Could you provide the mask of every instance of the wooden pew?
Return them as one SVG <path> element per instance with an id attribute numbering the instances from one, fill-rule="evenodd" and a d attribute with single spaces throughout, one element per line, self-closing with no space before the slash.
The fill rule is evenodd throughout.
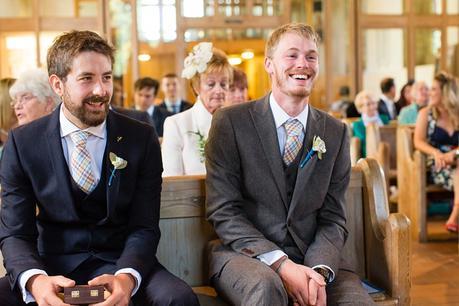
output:
<path id="1" fill-rule="evenodd" d="M 349 237 L 342 255 L 351 261 L 361 278 L 365 278 L 377 286 L 384 289 L 387 294 L 377 300 L 377 305 L 410 305 L 410 257 L 409 220 L 400 213 L 389 214 L 385 180 L 378 164 L 374 159 L 362 159 L 353 167 L 350 184 L 346 193 Z M 208 285 L 206 246 L 208 241 L 216 237 L 214 232 L 205 219 L 205 177 L 165 177 L 163 184 L 160 225 L 162 233 L 157 255 L 160 262 L 173 273 L 191 285 L 198 294 L 202 305 L 226 305 Z"/>
<path id="2" fill-rule="evenodd" d="M 447 197 L 453 195 L 438 185 L 427 184 L 426 156 L 419 151 L 414 149 L 413 138 L 414 130 L 414 126 L 400 126 L 397 131 L 397 148 L 398 146 L 397 157 L 399 190 L 398 203 L 399 211 L 407 216 L 411 221 L 411 236 L 413 240 L 423 242 L 428 241 L 427 218 L 427 214 L 428 198 L 436 194 L 443 194 Z M 445 231 L 445 236 L 448 236 Z"/>
<path id="3" fill-rule="evenodd" d="M 361 142 L 359 138 L 355 137 L 353 137 L 353 132 L 352 123 L 359 119 L 360 118 L 343 118 L 341 121 L 346 124 L 347 129 L 349 137 L 350 137 L 350 150 L 351 166 L 355 166 L 357 162 L 361 157 Z"/>

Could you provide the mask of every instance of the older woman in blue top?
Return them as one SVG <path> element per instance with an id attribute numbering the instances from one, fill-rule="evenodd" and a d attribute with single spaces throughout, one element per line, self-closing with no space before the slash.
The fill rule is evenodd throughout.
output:
<path id="1" fill-rule="evenodd" d="M 366 158 L 366 126 L 371 124 L 375 124 L 379 126 L 385 125 L 389 123 L 389 119 L 386 115 L 378 113 L 378 104 L 374 96 L 370 92 L 366 91 L 362 91 L 357 94 L 354 102 L 358 111 L 362 114 L 359 120 L 353 123 L 353 135 L 361 140 L 361 156 Z"/>

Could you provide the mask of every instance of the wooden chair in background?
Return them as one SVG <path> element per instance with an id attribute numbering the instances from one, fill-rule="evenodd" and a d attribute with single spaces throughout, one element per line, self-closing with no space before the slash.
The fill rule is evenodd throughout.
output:
<path id="1" fill-rule="evenodd" d="M 413 138 L 414 130 L 414 126 L 400 126 L 397 131 L 397 160 L 398 170 L 397 174 L 399 186 L 398 207 L 400 212 L 408 216 L 411 221 L 411 237 L 416 241 L 425 242 L 431 239 L 443 239 L 451 236 L 447 233 L 440 236 L 429 236 L 428 233 L 427 219 L 428 199 L 432 197 L 438 198 L 440 195 L 444 197 L 452 197 L 452 193 L 437 185 L 427 184 L 426 156 L 419 151 L 414 149 Z"/>
<path id="2" fill-rule="evenodd" d="M 363 159 L 352 170 L 350 183 L 346 195 L 349 237 L 342 255 L 350 260 L 360 277 L 385 290 L 385 295 L 378 296 L 377 305 L 410 305 L 410 257 L 409 220 L 402 214 L 389 214 L 385 179 L 375 159 Z M 161 205 L 161 216 L 160 225 L 162 233 L 157 255 L 160 262 L 170 271 L 187 282 L 197 292 L 202 305 L 226 305 L 209 285 L 208 278 L 206 249 L 207 242 L 215 238 L 215 234 L 205 218 L 205 177 L 184 176 L 164 178 Z"/>

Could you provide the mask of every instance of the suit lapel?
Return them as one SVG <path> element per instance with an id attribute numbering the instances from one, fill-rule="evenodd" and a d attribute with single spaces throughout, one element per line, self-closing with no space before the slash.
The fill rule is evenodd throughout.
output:
<path id="1" fill-rule="evenodd" d="M 324 119 L 322 114 L 315 109 L 309 105 L 309 111 L 304 144 L 304 148 L 300 163 L 304 160 L 307 154 L 312 147 L 312 143 L 314 136 L 318 136 L 326 142 L 323 135 L 324 131 Z M 306 187 L 316 165 L 318 162 L 318 157 L 316 153 L 315 153 L 304 166 L 303 168 L 298 168 L 297 177 L 291 201 L 290 208 L 294 207 L 298 201 L 300 193 L 305 191 Z"/>
<path id="2" fill-rule="evenodd" d="M 278 137 L 272 112 L 269 105 L 269 94 L 263 99 L 259 100 L 254 104 L 254 108 L 250 110 L 258 136 L 262 145 L 263 150 L 274 180 L 277 186 L 283 202 L 286 208 L 288 207 L 287 199 L 285 178 L 281 155 L 279 149 Z"/>
<path id="3" fill-rule="evenodd" d="M 100 221 L 101 223 L 105 222 L 108 218 L 112 217 L 115 207 L 115 201 L 118 195 L 120 186 L 120 177 L 122 173 L 121 170 L 116 170 L 110 182 L 110 180 L 113 170 L 113 166 L 111 163 L 109 156 L 110 152 L 112 152 L 118 156 L 122 158 L 127 158 L 121 153 L 124 152 L 122 145 L 123 145 L 123 138 L 125 137 L 123 132 L 116 123 L 116 117 L 112 111 L 110 111 L 107 117 L 107 142 L 103 161 L 105 164 L 106 186 L 107 208 L 107 217 Z"/>
<path id="4" fill-rule="evenodd" d="M 50 172 L 57 176 L 56 181 L 59 182 L 59 192 L 55 194 L 58 199 L 55 203 L 66 203 L 70 204 L 65 208 L 70 208 L 72 213 L 77 216 L 75 205 L 71 189 L 71 180 L 69 167 L 65 159 L 61 138 L 59 118 L 60 112 L 60 105 L 53 112 L 50 118 L 49 124 L 46 132 L 48 137 L 46 137 L 48 145 L 49 154 L 53 169 Z"/>

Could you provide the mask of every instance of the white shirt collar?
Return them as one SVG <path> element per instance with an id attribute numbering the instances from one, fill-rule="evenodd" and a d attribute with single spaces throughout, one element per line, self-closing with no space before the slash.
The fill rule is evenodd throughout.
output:
<path id="1" fill-rule="evenodd" d="M 381 98 L 386 104 L 388 104 L 386 103 L 393 104 L 394 102 L 394 101 L 390 99 L 390 98 L 383 94 L 382 93 Z"/>
<path id="2" fill-rule="evenodd" d="M 304 109 L 298 116 L 294 117 L 293 118 L 286 113 L 279 105 L 275 99 L 272 93 L 271 92 L 269 99 L 270 107 L 272 111 L 274 118 L 275 124 L 277 129 L 283 125 L 290 118 L 299 120 L 302 123 L 303 127 L 304 132 L 306 128 L 306 127 L 309 109 L 309 105 L 307 103 Z"/>
<path id="3" fill-rule="evenodd" d="M 59 122 L 60 120 L 61 137 L 65 137 L 70 134 L 76 131 L 78 131 L 81 129 L 76 126 L 69 120 L 67 118 L 64 114 L 63 112 L 62 103 L 60 107 Z M 100 138 L 105 139 L 106 135 L 106 121 L 105 119 L 102 123 L 96 126 L 92 126 L 83 130 L 88 132 L 92 135 Z"/>

